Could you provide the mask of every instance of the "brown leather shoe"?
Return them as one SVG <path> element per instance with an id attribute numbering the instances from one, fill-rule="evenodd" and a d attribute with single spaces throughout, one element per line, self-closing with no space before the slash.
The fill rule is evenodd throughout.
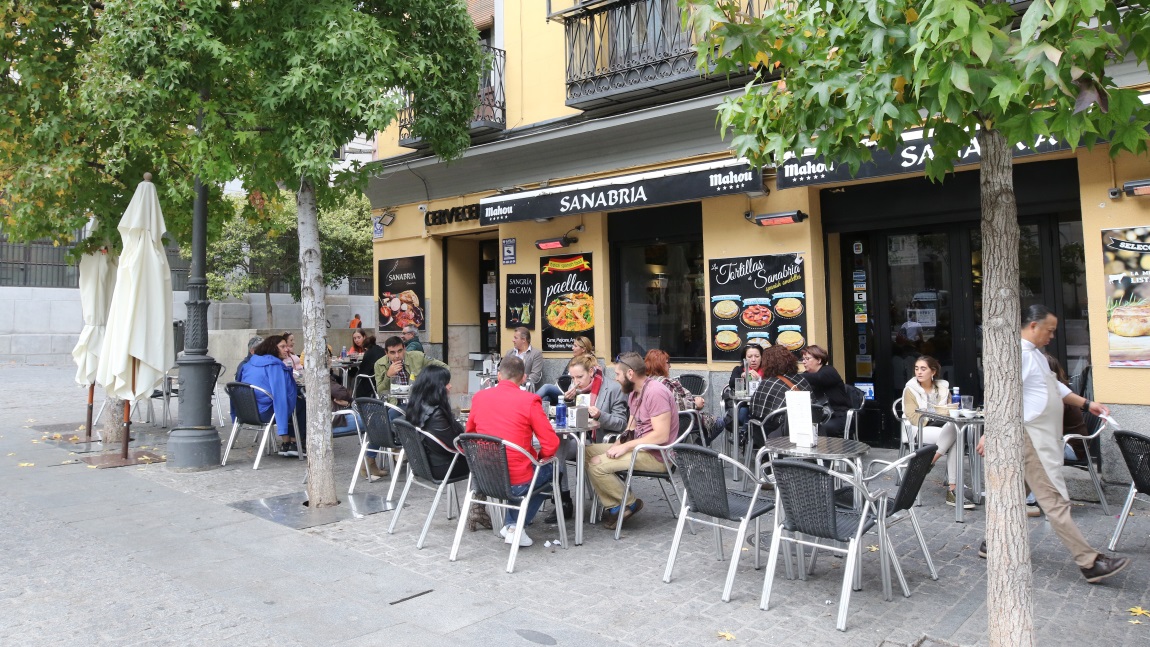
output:
<path id="1" fill-rule="evenodd" d="M 634 502 L 631 505 L 622 507 L 623 519 L 625 521 L 643 509 L 643 500 L 636 498 Z"/>
<path id="2" fill-rule="evenodd" d="M 1094 584 L 1121 571 L 1129 564 L 1129 560 L 1123 557 L 1110 557 L 1100 554 L 1096 559 L 1092 567 L 1080 569 L 1087 582 Z"/>

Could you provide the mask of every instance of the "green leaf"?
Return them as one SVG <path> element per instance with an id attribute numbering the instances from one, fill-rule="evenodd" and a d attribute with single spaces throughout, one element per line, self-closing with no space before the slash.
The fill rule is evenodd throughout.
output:
<path id="1" fill-rule="evenodd" d="M 950 79 L 952 84 L 957 88 L 971 95 L 973 92 L 970 86 L 968 73 L 965 66 L 955 61 L 951 66 Z"/>
<path id="2" fill-rule="evenodd" d="M 1032 41 L 1046 13 L 1047 4 L 1045 0 L 1039 0 L 1034 2 L 1029 6 L 1022 19 L 1020 29 L 1020 38 L 1023 43 L 1028 43 Z"/>
<path id="3" fill-rule="evenodd" d="M 988 63 L 993 52 L 992 40 L 988 31 L 981 28 L 976 28 L 971 37 L 971 50 L 985 66 Z"/>

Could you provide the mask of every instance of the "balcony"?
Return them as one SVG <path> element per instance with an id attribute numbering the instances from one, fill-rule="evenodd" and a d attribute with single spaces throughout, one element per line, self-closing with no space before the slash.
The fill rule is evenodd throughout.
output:
<path id="1" fill-rule="evenodd" d="M 469 129 L 473 138 L 481 137 L 502 131 L 506 126 L 505 68 L 506 60 L 506 52 L 502 49 L 481 45 L 485 54 L 486 68 L 481 78 L 478 93 L 479 104 L 476 108 Z M 406 104 L 398 113 L 399 135 L 399 143 L 402 147 L 417 149 L 426 148 L 430 145 L 413 133 L 415 118 L 412 96 L 408 94 Z"/>
<path id="2" fill-rule="evenodd" d="M 746 78 L 712 78 L 700 74 L 696 67 L 695 38 L 683 25 L 683 12 L 677 0 L 585 0 L 569 9 L 552 15 L 565 23 L 567 53 L 566 74 L 566 106 L 584 110 L 639 101 L 665 94 L 687 95 L 722 86 L 734 85 Z M 746 12 L 755 16 L 770 0 L 743 0 Z"/>

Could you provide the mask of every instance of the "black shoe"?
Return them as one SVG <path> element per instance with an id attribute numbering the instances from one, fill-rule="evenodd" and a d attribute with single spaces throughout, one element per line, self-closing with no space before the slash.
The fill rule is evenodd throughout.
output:
<path id="1" fill-rule="evenodd" d="M 562 496 L 561 504 L 563 509 L 563 515 L 565 520 L 571 520 L 574 515 L 574 504 L 568 493 L 564 492 Z M 556 510 L 552 510 L 543 520 L 544 524 L 554 525 L 558 525 L 558 516 Z"/>
<path id="2" fill-rule="evenodd" d="M 1080 569 L 1087 582 L 1094 584 L 1123 570 L 1128 565 L 1129 560 L 1123 557 L 1110 557 L 1103 555 L 1099 555 L 1096 559 L 1092 567 Z"/>
<path id="3" fill-rule="evenodd" d="M 985 539 L 981 544 L 978 550 L 978 555 L 980 558 L 987 559 L 987 544 Z"/>

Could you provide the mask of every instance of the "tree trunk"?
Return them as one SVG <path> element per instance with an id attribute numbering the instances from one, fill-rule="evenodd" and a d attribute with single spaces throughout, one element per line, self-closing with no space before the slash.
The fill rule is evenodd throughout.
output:
<path id="1" fill-rule="evenodd" d="M 264 285 L 265 309 L 267 321 L 267 327 L 270 329 L 274 329 L 273 308 L 270 295 L 271 291 L 270 282 Z"/>
<path id="2" fill-rule="evenodd" d="M 983 338 L 987 494 L 986 519 L 988 553 L 987 568 L 987 602 L 990 646 L 1030 647 L 1034 646 L 1032 587 L 1029 540 L 1024 511 L 1025 492 L 1023 487 L 1022 442 L 1029 442 L 1022 427 L 1019 268 L 1019 232 L 1016 201 L 1013 187 L 1011 150 L 998 130 L 984 129 L 977 135 L 981 150 L 981 222 L 983 285 Z"/>
<path id="3" fill-rule="evenodd" d="M 123 409 L 126 401 L 110 396 L 106 396 L 100 433 L 105 449 L 117 449 L 122 441 L 123 425 Z"/>
<path id="4" fill-rule="evenodd" d="M 301 354 L 304 365 L 304 381 L 307 391 L 307 407 L 308 499 L 312 508 L 337 505 L 339 501 L 336 493 L 331 428 L 331 405 L 328 360 L 326 353 L 326 337 L 325 286 L 322 270 L 315 188 L 311 181 L 304 179 L 297 195 L 299 250 L 304 349 Z"/>

